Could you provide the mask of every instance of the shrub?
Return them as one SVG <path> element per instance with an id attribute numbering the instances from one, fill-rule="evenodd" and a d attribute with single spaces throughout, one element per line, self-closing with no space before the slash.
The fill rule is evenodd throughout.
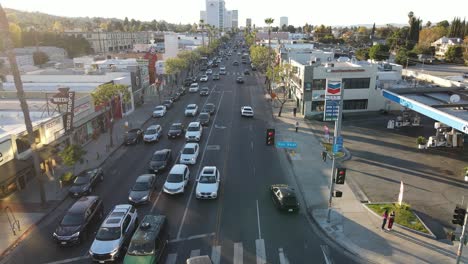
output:
<path id="1" fill-rule="evenodd" d="M 417 139 L 417 144 L 422 145 L 426 144 L 427 141 L 425 137 L 421 136 L 420 135 Z"/>

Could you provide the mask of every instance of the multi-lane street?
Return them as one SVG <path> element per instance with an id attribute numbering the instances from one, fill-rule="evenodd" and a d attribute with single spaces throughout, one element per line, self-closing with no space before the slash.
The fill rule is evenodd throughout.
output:
<path id="1" fill-rule="evenodd" d="M 147 173 L 152 153 L 158 149 L 171 148 L 176 161 L 185 142 L 184 138 L 168 139 L 166 135 L 170 125 L 178 120 L 186 126 L 197 117 L 184 117 L 184 107 L 190 103 L 197 104 L 200 110 L 206 103 L 215 103 L 217 110 L 204 130 L 200 145 L 200 153 L 196 165 L 190 165 L 190 182 L 185 193 L 181 195 L 167 195 L 161 190 L 168 171 L 158 174 L 158 182 L 150 203 L 137 207 L 140 219 L 147 214 L 165 214 L 169 221 L 170 241 L 166 263 L 184 263 L 188 257 L 198 255 L 209 255 L 215 263 L 326 263 L 322 247 L 327 244 L 312 230 L 303 210 L 298 214 L 282 214 L 274 207 L 268 192 L 268 187 L 275 183 L 295 184 L 287 169 L 288 164 L 275 148 L 265 145 L 265 132 L 273 121 L 270 107 L 264 96 L 262 85 L 263 81 L 255 71 L 245 77 L 245 84 L 236 84 L 236 78 L 242 75 L 245 69 L 250 69 L 249 64 L 231 65 L 234 60 L 241 61 L 240 57 L 235 53 L 220 64 L 226 66 L 227 75 L 222 75 L 220 80 L 210 80 L 206 83 L 201 83 L 200 87 L 209 86 L 210 95 L 203 97 L 196 93 L 188 93 L 176 102 L 164 117 L 150 120 L 144 128 L 155 123 L 161 125 L 164 131 L 162 139 L 154 144 L 139 144 L 132 146 L 124 146 L 104 165 L 105 179 L 92 192 L 103 199 L 106 214 L 116 204 L 127 203 L 129 190 L 139 175 Z M 71 247 L 57 247 L 52 238 L 52 234 L 65 211 L 75 200 L 68 197 L 66 202 L 50 215 L 10 254 L 9 263 L 90 263 L 88 252 L 94 236 L 90 236 L 83 244 Z M 195 180 L 203 166 L 216 166 L 221 173 L 220 189 L 217 200 L 196 200 L 195 195 Z M 330 249 L 334 263 L 354 263 L 340 252 Z M 240 117 L 240 108 L 245 105 L 253 106 L 255 118 Z"/>

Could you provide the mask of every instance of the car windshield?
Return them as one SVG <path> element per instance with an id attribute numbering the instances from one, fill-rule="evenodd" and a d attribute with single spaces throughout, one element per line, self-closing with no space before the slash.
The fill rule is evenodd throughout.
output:
<path id="1" fill-rule="evenodd" d="M 189 126 L 187 130 L 190 131 L 199 131 L 199 130 L 198 126 Z"/>
<path id="2" fill-rule="evenodd" d="M 181 130 L 182 126 L 181 128 L 181 125 L 172 125 L 170 128 L 170 130 Z"/>
<path id="3" fill-rule="evenodd" d="M 203 119 L 204 120 L 209 119 L 209 115 L 207 114 L 200 114 L 199 117 L 199 119 Z"/>
<path id="4" fill-rule="evenodd" d="M 283 200 L 284 204 L 289 205 L 296 205 L 297 203 L 297 201 L 295 197 L 289 196 L 291 197 L 284 197 Z"/>
<path id="5" fill-rule="evenodd" d="M 183 178 L 183 175 L 181 174 L 169 174 L 166 181 L 169 183 L 177 183 L 182 182 Z"/>
<path id="6" fill-rule="evenodd" d="M 159 106 L 154 109 L 156 110 L 164 110 L 164 107 L 163 106 Z"/>
<path id="7" fill-rule="evenodd" d="M 136 182 L 132 189 L 134 191 L 145 191 L 149 189 L 149 185 L 148 182 Z"/>
<path id="8" fill-rule="evenodd" d="M 98 231 L 96 235 L 96 239 L 98 240 L 105 241 L 115 240 L 119 239 L 121 235 L 121 231 L 120 227 L 101 227 Z"/>
<path id="9" fill-rule="evenodd" d="M 84 175 L 77 177 L 74 181 L 74 185 L 84 185 L 90 182 L 90 176 L 88 175 Z"/>
<path id="10" fill-rule="evenodd" d="M 154 129 L 148 129 L 147 131 L 146 129 L 145 135 L 151 135 L 156 134 L 156 130 Z"/>
<path id="11" fill-rule="evenodd" d="M 214 176 L 208 176 L 204 175 L 200 177 L 199 182 L 202 183 L 216 183 L 216 177 Z"/>
<path id="12" fill-rule="evenodd" d="M 132 241 L 129 246 L 127 253 L 130 255 L 141 256 L 149 255 L 153 255 L 155 247 L 154 242 L 142 241 Z"/>
<path id="13" fill-rule="evenodd" d="M 166 100 L 162 103 L 169 103 L 170 105 L 171 101 L 170 100 Z"/>
<path id="14" fill-rule="evenodd" d="M 81 214 L 77 214 L 67 213 L 63 218 L 61 222 L 61 225 L 64 226 L 76 226 L 82 224 L 83 220 L 83 215 Z"/>
<path id="15" fill-rule="evenodd" d="M 182 154 L 193 154 L 195 153 L 195 149 L 193 148 L 184 148 L 182 152 Z"/>
<path id="16" fill-rule="evenodd" d="M 158 153 L 154 155 L 153 154 L 152 161 L 164 161 L 166 158 L 166 154 L 164 153 Z"/>
<path id="17" fill-rule="evenodd" d="M 189 105 L 188 107 L 187 105 L 187 109 L 190 110 L 195 109 L 195 106 L 193 106 Z"/>

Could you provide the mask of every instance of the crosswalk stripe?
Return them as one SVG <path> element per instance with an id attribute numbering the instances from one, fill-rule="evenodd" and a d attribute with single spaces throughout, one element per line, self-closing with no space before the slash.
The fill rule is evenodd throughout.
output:
<path id="1" fill-rule="evenodd" d="M 220 263 L 221 247 L 222 246 L 213 246 L 212 248 L 211 259 L 213 264 L 218 264 Z"/>
<path id="2" fill-rule="evenodd" d="M 165 264 L 175 264 L 177 259 L 177 253 L 171 253 L 173 254 L 168 254 L 167 258 L 165 262 Z"/>
<path id="3" fill-rule="evenodd" d="M 289 264 L 289 262 L 286 258 L 284 253 L 283 248 L 280 248 L 278 249 L 279 253 L 280 264 Z"/>
<path id="4" fill-rule="evenodd" d="M 265 264 L 266 262 L 266 256 L 264 240 L 262 239 L 258 239 L 255 241 L 256 245 L 256 263 L 259 264 Z"/>
<path id="5" fill-rule="evenodd" d="M 193 257 L 200 256 L 200 249 L 196 249 L 198 250 L 191 250 L 190 255 L 190 257 Z"/>
<path id="6" fill-rule="evenodd" d="M 234 257 L 233 264 L 242 264 L 243 262 L 243 247 L 242 243 L 234 243 Z"/>

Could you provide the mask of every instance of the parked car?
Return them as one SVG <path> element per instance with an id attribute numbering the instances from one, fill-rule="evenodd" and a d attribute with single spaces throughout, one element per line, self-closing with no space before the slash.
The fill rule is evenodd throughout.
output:
<path id="1" fill-rule="evenodd" d="M 220 68 L 219 75 L 226 75 L 226 70 L 221 70 Z"/>
<path id="2" fill-rule="evenodd" d="M 163 263 L 165 255 L 166 257 L 169 240 L 167 220 L 164 215 L 146 215 L 141 222 L 130 241 L 128 249 L 123 261 L 124 264 L 137 264 L 135 263 L 144 264 L 156 264 Z"/>
<path id="3" fill-rule="evenodd" d="M 254 114 L 253 110 L 251 106 L 242 106 L 241 109 L 241 116 L 246 117 L 253 117 L 254 115 Z"/>
<path id="4" fill-rule="evenodd" d="M 244 83 L 244 78 L 241 76 L 240 76 L 236 78 L 236 82 L 242 84 Z"/>
<path id="5" fill-rule="evenodd" d="M 128 199 L 131 204 L 137 205 L 149 202 L 151 200 L 151 196 L 155 187 L 156 181 L 156 175 L 154 174 L 143 174 L 145 175 L 140 175 L 136 180 L 135 184 L 133 186 L 130 190 Z"/>
<path id="6" fill-rule="evenodd" d="M 298 212 L 299 210 L 299 204 L 296 197 L 294 189 L 284 184 L 275 184 L 270 186 L 270 194 L 273 201 L 273 202 L 278 209 L 287 211 L 288 212 Z"/>
<path id="7" fill-rule="evenodd" d="M 188 166 L 183 164 L 175 164 L 171 169 L 169 173 L 163 186 L 163 191 L 168 194 L 173 194 L 184 193 L 185 189 L 189 182 L 190 172 Z"/>
<path id="8" fill-rule="evenodd" d="M 180 87 L 178 90 L 178 92 L 180 95 L 181 96 L 185 95 L 186 93 L 186 89 L 184 87 Z M 189 86 L 190 88 L 190 85 Z"/>
<path id="9" fill-rule="evenodd" d="M 190 257 L 190 258 L 186 260 L 186 264 L 213 264 L 213 263 L 208 255 L 201 255 L 203 256 L 198 256 Z"/>
<path id="10" fill-rule="evenodd" d="M 136 129 L 131 129 L 125 133 L 124 139 L 124 143 L 127 145 L 134 144 L 138 144 L 142 139 L 143 135 L 143 131 L 139 128 L 134 128 Z"/>
<path id="11" fill-rule="evenodd" d="M 123 252 L 124 245 L 128 243 L 138 225 L 138 215 L 135 207 L 128 204 L 121 204 L 115 206 L 103 222 L 97 233 L 89 251 L 89 254 L 93 260 L 98 262 L 113 261 L 117 260 Z"/>
<path id="12" fill-rule="evenodd" d="M 152 125 L 148 127 L 144 133 L 143 140 L 145 143 L 158 142 L 162 136 L 162 127 L 159 125 Z"/>
<path id="13" fill-rule="evenodd" d="M 256 71 L 256 67 L 252 62 L 251 64 L 251 69 L 252 71 Z"/>
<path id="14" fill-rule="evenodd" d="M 204 166 L 197 180 L 196 193 L 196 199 L 216 199 L 218 196 L 218 192 L 220 181 L 220 174 L 218 169 L 214 166 Z"/>
<path id="15" fill-rule="evenodd" d="M 183 148 L 181 152 L 179 164 L 196 164 L 199 153 L 200 152 L 198 143 L 186 143 Z"/>
<path id="16" fill-rule="evenodd" d="M 185 77 L 184 84 L 185 87 L 189 87 L 192 82 L 192 78 L 188 77 L 186 79 Z"/>
<path id="17" fill-rule="evenodd" d="M 203 87 L 200 89 L 200 93 L 198 93 L 202 96 L 208 96 L 210 91 L 209 92 L 209 88 L 207 87 Z"/>
<path id="18" fill-rule="evenodd" d="M 186 141 L 195 141 L 199 142 L 201 139 L 203 129 L 200 123 L 201 122 L 191 122 L 188 126 L 186 131 L 185 136 Z"/>
<path id="19" fill-rule="evenodd" d="M 82 243 L 87 238 L 91 231 L 92 224 L 102 219 L 104 215 L 102 200 L 97 196 L 83 196 L 74 203 L 66 212 L 53 234 L 54 241 L 62 246 L 64 246 Z"/>
<path id="20" fill-rule="evenodd" d="M 212 79 L 215 80 L 220 80 L 220 74 L 219 73 L 215 73 L 212 75 Z"/>
<path id="21" fill-rule="evenodd" d="M 167 99 L 163 101 L 162 104 L 162 105 L 166 106 L 166 109 L 170 109 L 172 107 L 173 103 L 174 102 L 170 99 Z"/>
<path id="22" fill-rule="evenodd" d="M 201 112 L 208 113 L 211 115 L 215 114 L 216 110 L 216 106 L 212 103 L 206 103 Z"/>
<path id="23" fill-rule="evenodd" d="M 155 117 L 163 117 L 167 112 L 167 107 L 163 105 L 158 105 L 160 106 L 156 106 L 153 110 L 153 112 L 152 116 Z"/>
<path id="24" fill-rule="evenodd" d="M 172 102 L 175 102 L 179 100 L 181 95 L 181 93 L 179 92 L 177 92 L 175 93 L 170 96 L 170 100 L 172 100 Z"/>
<path id="25" fill-rule="evenodd" d="M 200 82 L 207 82 L 208 80 L 208 75 L 202 75 L 200 78 Z"/>
<path id="26" fill-rule="evenodd" d="M 203 126 L 207 126 L 209 124 L 210 120 L 210 114 L 205 112 L 206 113 L 200 113 L 198 116 L 197 122 L 198 121 Z"/>
<path id="27" fill-rule="evenodd" d="M 99 182 L 102 182 L 104 179 L 104 174 L 102 168 L 96 168 L 94 169 L 88 170 L 80 174 L 75 178 L 73 183 L 71 187 L 69 189 L 69 194 L 73 197 L 78 197 L 86 194 L 90 194 L 92 192 L 92 188 Z"/>
<path id="28" fill-rule="evenodd" d="M 152 173 L 156 173 L 167 168 L 171 164 L 173 159 L 172 156 L 172 150 L 170 149 L 163 149 L 154 152 L 149 164 L 149 172 Z"/>
<path id="29" fill-rule="evenodd" d="M 190 94 L 191 93 L 194 93 L 199 91 L 199 87 L 198 83 L 192 83 L 189 89 Z"/>
<path id="30" fill-rule="evenodd" d="M 185 109 L 185 116 L 196 116 L 198 112 L 198 106 L 195 104 L 189 104 Z"/>
<path id="31" fill-rule="evenodd" d="M 180 136 L 185 132 L 185 128 L 183 124 L 179 122 L 177 123 L 173 123 L 170 127 L 168 133 L 168 137 L 171 138 L 175 138 Z"/>

